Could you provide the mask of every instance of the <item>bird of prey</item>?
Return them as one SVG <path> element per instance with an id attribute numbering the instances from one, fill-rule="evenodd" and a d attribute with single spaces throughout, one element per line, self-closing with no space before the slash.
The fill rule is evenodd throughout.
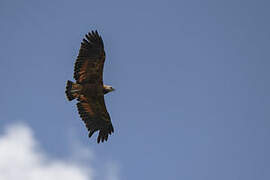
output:
<path id="1" fill-rule="evenodd" d="M 100 131 L 97 139 L 97 143 L 107 141 L 109 135 L 114 132 L 109 113 L 107 111 L 104 99 L 104 95 L 115 90 L 111 86 L 103 84 L 103 70 L 105 59 L 105 54 L 103 41 L 101 37 L 97 31 L 92 31 L 87 34 L 81 43 L 80 49 L 75 63 L 74 72 L 74 78 L 76 81 L 75 83 L 71 81 L 67 80 L 66 90 L 65 92 L 68 100 L 71 101 L 74 99 L 77 99 L 77 109 L 89 132 L 89 139 L 96 131 Z"/>

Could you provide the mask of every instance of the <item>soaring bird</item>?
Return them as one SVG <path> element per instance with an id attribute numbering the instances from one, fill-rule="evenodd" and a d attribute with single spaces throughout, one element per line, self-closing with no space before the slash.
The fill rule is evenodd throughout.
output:
<path id="1" fill-rule="evenodd" d="M 101 37 L 97 31 L 92 31 L 87 34 L 81 43 L 80 49 L 75 63 L 74 72 L 74 78 L 76 81 L 75 83 L 71 81 L 67 80 L 66 90 L 65 92 L 68 100 L 71 101 L 76 98 L 78 102 L 77 105 L 78 112 L 85 125 L 89 132 L 89 139 L 96 131 L 100 131 L 97 139 L 97 143 L 107 141 L 109 135 L 114 132 L 109 113 L 107 111 L 104 99 L 104 95 L 115 90 L 110 85 L 104 85 L 103 80 L 103 70 L 105 59 L 105 54 L 103 41 Z"/>

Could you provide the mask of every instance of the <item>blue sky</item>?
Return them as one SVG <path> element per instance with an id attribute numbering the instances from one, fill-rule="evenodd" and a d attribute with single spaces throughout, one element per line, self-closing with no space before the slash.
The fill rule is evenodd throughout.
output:
<path id="1" fill-rule="evenodd" d="M 198 0 L 168 1 L 141 0 L 133 1 L 116 0 L 112 1 L 92 1 L 88 0 L 66 1 L 37 1 L 1 0 L 0 5 L 0 79 L 1 83 L 0 128 L 3 136 L 6 128 L 19 122 L 32 131 L 35 139 L 44 153 L 50 158 L 65 160 L 69 158 L 77 144 L 92 151 L 96 160 L 82 164 L 86 169 L 92 167 L 101 175 L 106 164 L 116 163 L 119 171 L 116 179 L 175 179 L 196 180 L 200 179 L 215 180 L 236 180 L 240 179 L 251 180 L 255 179 L 266 180 L 270 179 L 270 130 L 270 118 L 269 49 L 270 45 L 269 2 L 264 0 L 254 1 L 229 0 L 225 1 Z M 84 34 L 96 28 L 103 37 L 107 57 L 104 72 L 104 81 L 118 90 L 106 96 L 106 103 L 116 132 L 103 144 L 96 144 L 96 134 L 92 139 L 87 139 L 87 132 L 77 113 L 75 102 L 67 102 L 64 92 L 66 80 L 72 80 L 74 63 Z M 100 175 L 94 179 L 105 178 Z"/>

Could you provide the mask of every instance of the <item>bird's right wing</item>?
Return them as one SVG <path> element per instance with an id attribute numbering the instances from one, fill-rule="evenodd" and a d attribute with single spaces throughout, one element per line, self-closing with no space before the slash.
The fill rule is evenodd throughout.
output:
<path id="1" fill-rule="evenodd" d="M 98 144 L 101 140 L 102 142 L 107 141 L 109 135 L 114 132 L 114 128 L 113 128 L 109 114 L 107 111 L 104 99 L 104 96 L 88 96 L 86 101 L 82 101 L 77 103 L 78 113 L 79 111 L 80 116 L 84 122 L 89 132 L 89 137 L 91 137 L 94 133 L 95 132 L 99 130 L 99 134 L 97 140 Z"/>

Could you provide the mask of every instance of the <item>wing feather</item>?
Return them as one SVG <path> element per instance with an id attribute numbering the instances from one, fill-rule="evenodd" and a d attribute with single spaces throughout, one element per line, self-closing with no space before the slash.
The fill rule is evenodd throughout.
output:
<path id="1" fill-rule="evenodd" d="M 99 134 L 97 140 L 98 144 L 101 140 L 101 142 L 107 141 L 109 135 L 114 132 L 114 129 L 112 125 L 110 117 L 106 109 L 104 98 L 100 97 L 98 101 L 92 101 L 88 99 L 88 102 L 78 102 L 77 105 L 78 111 L 81 117 L 85 124 L 85 125 L 89 132 L 89 137 L 91 137 L 95 132 L 99 130 Z"/>
<path id="2" fill-rule="evenodd" d="M 75 63 L 74 72 L 74 79 L 75 79 L 77 83 L 97 83 L 102 84 L 103 79 L 102 77 L 103 73 L 103 69 L 105 58 L 105 54 L 103 41 L 101 37 L 98 33 L 97 31 L 92 31 L 85 35 L 85 37 L 81 43 L 81 46 Z"/>

